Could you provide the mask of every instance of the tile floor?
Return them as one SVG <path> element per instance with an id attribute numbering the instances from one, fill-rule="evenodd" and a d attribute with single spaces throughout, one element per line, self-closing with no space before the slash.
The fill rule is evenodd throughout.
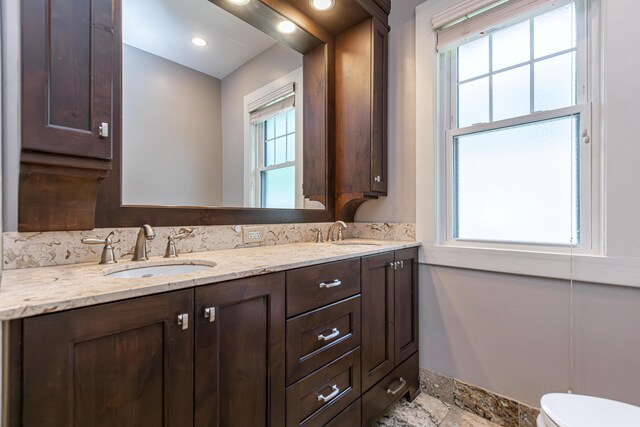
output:
<path id="1" fill-rule="evenodd" d="M 486 420 L 472 413 L 463 410 L 457 407 L 445 403 L 423 392 L 411 403 L 403 399 L 394 406 L 385 417 L 378 421 L 375 427 L 491 427 L 499 427 L 499 425 Z"/>

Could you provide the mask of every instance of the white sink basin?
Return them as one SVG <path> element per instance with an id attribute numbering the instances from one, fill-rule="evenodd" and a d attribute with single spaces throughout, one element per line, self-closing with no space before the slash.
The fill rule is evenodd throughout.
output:
<path id="1" fill-rule="evenodd" d="M 337 242 L 333 242 L 333 244 L 341 246 L 380 246 L 380 244 L 371 242 L 365 242 L 345 241 L 339 241 Z"/>
<path id="2" fill-rule="evenodd" d="M 214 267 L 214 265 L 194 264 L 171 264 L 169 265 L 159 265 L 129 269 L 105 274 L 105 276 L 113 278 L 140 278 L 157 277 L 179 275 L 203 271 Z"/>

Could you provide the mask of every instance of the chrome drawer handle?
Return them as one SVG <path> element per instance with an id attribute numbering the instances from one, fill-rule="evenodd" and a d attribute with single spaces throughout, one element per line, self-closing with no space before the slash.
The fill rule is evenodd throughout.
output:
<path id="1" fill-rule="evenodd" d="M 318 335 L 318 341 L 327 341 L 332 339 L 340 335 L 340 331 L 336 328 L 332 328 L 332 333 L 326 336 L 322 334 Z"/>
<path id="2" fill-rule="evenodd" d="M 204 317 L 208 319 L 209 323 L 211 323 L 215 321 L 216 317 L 216 308 L 214 307 L 209 307 L 204 309 Z"/>
<path id="3" fill-rule="evenodd" d="M 403 377 L 400 377 L 399 380 L 399 386 L 396 388 L 392 390 L 393 389 L 389 388 L 386 390 L 387 394 L 391 394 L 394 395 L 401 391 L 405 386 L 407 384 Z"/>
<path id="4" fill-rule="evenodd" d="M 338 395 L 340 391 L 336 384 L 331 387 L 333 391 L 328 395 L 327 396 L 321 395 L 323 394 L 318 395 L 318 401 L 324 401 L 325 403 L 331 400 Z"/>
<path id="5" fill-rule="evenodd" d="M 184 330 L 188 329 L 189 325 L 189 315 L 187 314 L 179 314 L 177 318 L 177 324 L 182 327 L 182 330 Z"/>
<path id="6" fill-rule="evenodd" d="M 335 281 L 329 282 L 324 282 L 319 284 L 319 288 L 331 288 L 339 286 L 343 285 L 342 284 L 341 280 L 337 279 L 333 280 Z"/>

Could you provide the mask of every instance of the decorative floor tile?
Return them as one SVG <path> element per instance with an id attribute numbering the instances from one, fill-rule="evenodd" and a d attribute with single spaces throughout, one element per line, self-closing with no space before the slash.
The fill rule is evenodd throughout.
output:
<path id="1" fill-rule="evenodd" d="M 405 399 L 401 399 L 382 419 L 378 421 L 376 427 L 437 427 L 444 419 L 449 411 L 449 407 L 439 400 L 422 392 L 413 402 L 409 402 Z"/>

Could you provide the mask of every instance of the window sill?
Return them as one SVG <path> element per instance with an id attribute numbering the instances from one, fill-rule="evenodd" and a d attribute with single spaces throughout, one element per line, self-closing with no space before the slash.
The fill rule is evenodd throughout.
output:
<path id="1" fill-rule="evenodd" d="M 574 254 L 574 255 L 500 249 L 459 247 L 423 244 L 420 256 L 420 262 L 428 265 L 452 267 L 530 276 L 569 280 L 573 277 L 574 281 L 589 282 L 634 287 L 640 287 L 640 259 L 612 257 L 593 255 Z"/>

